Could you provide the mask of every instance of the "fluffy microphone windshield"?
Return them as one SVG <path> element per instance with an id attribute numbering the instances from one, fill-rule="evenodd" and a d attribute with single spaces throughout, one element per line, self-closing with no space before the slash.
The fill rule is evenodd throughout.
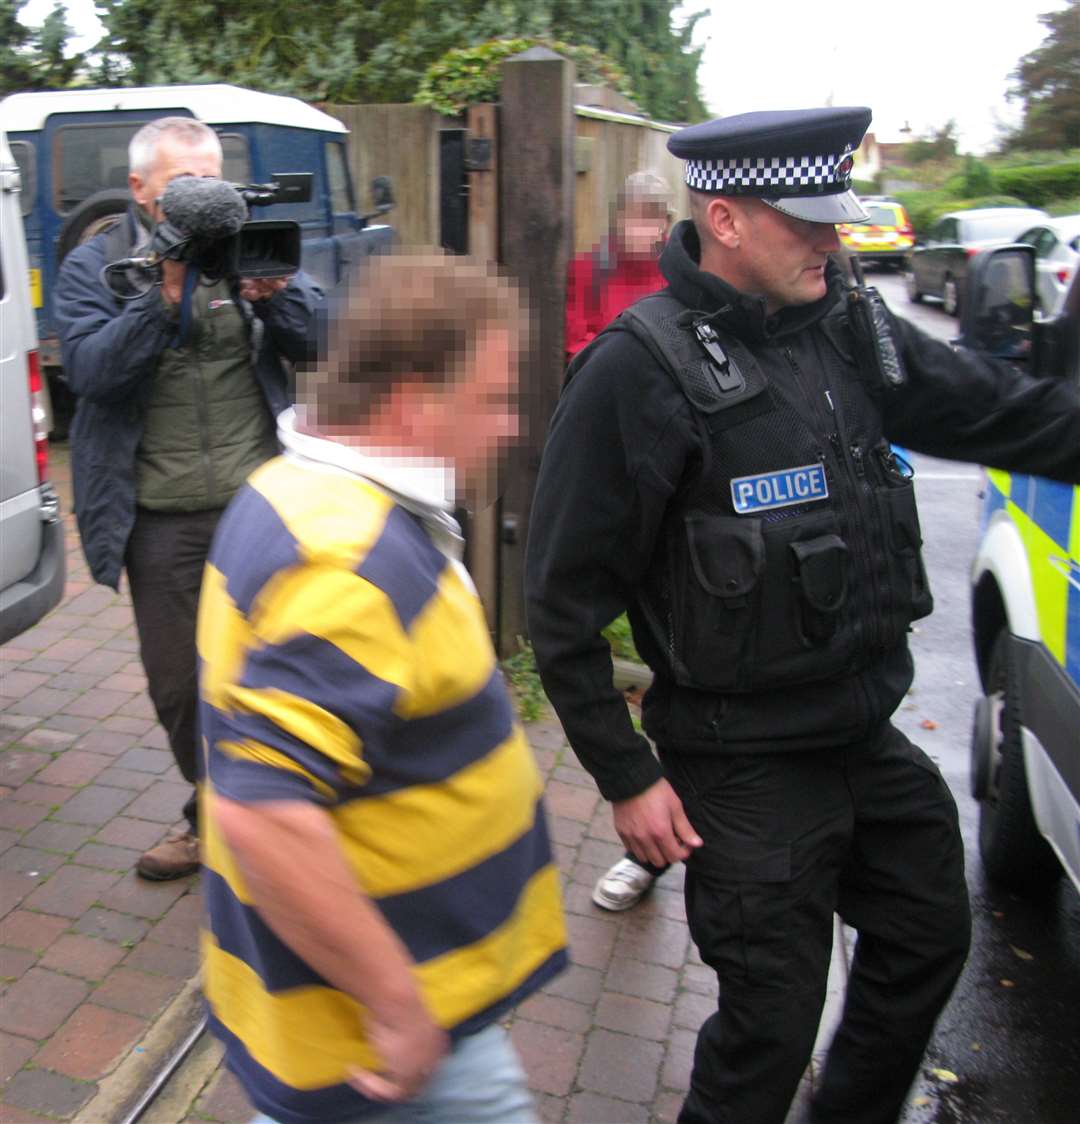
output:
<path id="1" fill-rule="evenodd" d="M 247 206 L 238 191 L 229 183 L 219 179 L 186 175 L 171 179 L 161 199 L 161 207 L 169 223 L 186 237 L 211 240 L 222 239 L 237 233 L 248 218 Z"/>

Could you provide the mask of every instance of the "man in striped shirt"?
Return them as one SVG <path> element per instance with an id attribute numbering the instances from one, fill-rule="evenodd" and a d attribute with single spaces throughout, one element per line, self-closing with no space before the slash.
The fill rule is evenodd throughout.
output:
<path id="1" fill-rule="evenodd" d="M 297 410 L 278 419 L 285 454 L 255 472 L 224 515 L 206 569 L 199 618 L 203 736 L 204 881 L 209 920 L 203 939 L 205 992 L 230 1065 L 265 1118 L 285 1124 L 344 1121 L 535 1121 L 523 1074 L 498 1018 L 565 966 L 565 930 L 541 802 L 542 782 L 504 688 L 477 595 L 460 562 L 453 501 L 483 488 L 499 449 L 517 435 L 516 389 L 522 313 L 512 288 L 483 264 L 429 254 L 377 258 L 341 308 L 327 360 L 309 379 Z"/>

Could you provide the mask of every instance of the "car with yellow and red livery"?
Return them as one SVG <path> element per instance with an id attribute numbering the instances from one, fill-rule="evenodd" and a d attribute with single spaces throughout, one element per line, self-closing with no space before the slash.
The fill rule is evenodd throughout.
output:
<path id="1" fill-rule="evenodd" d="M 902 204 L 889 198 L 866 196 L 861 199 L 869 215 L 867 222 L 856 224 L 840 224 L 837 229 L 842 246 L 864 263 L 872 262 L 883 264 L 895 262 L 902 266 L 915 244 L 915 232 L 909 217 Z"/>

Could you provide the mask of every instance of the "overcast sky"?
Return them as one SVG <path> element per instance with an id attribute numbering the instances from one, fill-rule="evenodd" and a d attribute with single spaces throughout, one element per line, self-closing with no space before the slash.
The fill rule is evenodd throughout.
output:
<path id="1" fill-rule="evenodd" d="M 1005 102 L 1010 73 L 1021 57 L 1039 45 L 1047 34 L 1037 15 L 1066 7 L 1064 0 L 1008 0 L 996 4 L 981 0 L 905 0 L 871 3 L 866 0 L 748 0 L 686 1 L 684 12 L 711 8 L 713 14 L 699 22 L 696 42 L 707 41 L 699 78 L 706 104 L 717 116 L 767 108 L 798 108 L 825 104 L 870 106 L 874 115 L 871 127 L 881 141 L 903 140 L 901 130 L 907 121 L 916 135 L 956 118 L 963 151 L 981 152 L 994 145 L 996 120 L 1015 123 L 1020 115 L 1017 102 Z"/>
<path id="2" fill-rule="evenodd" d="M 894 0 L 890 3 L 843 0 L 685 0 L 685 12 L 711 8 L 713 14 L 699 22 L 697 41 L 707 41 L 699 80 L 708 106 L 717 116 L 765 108 L 795 108 L 825 104 L 870 106 L 875 116 L 871 128 L 882 141 L 902 140 L 906 122 L 917 135 L 954 117 L 958 121 L 962 150 L 980 152 L 994 145 L 996 121 L 1016 123 L 1018 104 L 1005 102 L 1010 73 L 1022 56 L 1040 44 L 1046 32 L 1037 15 L 1065 7 L 1065 0 L 1009 0 L 995 5 L 983 0 Z M 66 0 L 70 22 L 80 37 L 76 47 L 88 47 L 101 35 L 92 0 Z M 53 7 L 53 0 L 30 0 L 19 14 L 23 23 L 39 24 Z"/>

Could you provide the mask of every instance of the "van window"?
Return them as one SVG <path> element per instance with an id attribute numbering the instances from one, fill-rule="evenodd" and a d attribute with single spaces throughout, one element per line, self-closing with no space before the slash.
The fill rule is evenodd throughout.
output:
<path id="1" fill-rule="evenodd" d="M 36 172 L 35 151 L 33 145 L 25 141 L 11 141 L 9 146 L 19 170 L 21 179 L 20 202 L 21 212 L 24 216 L 29 214 L 33 208 L 36 189 Z"/>
<path id="2" fill-rule="evenodd" d="M 68 213 L 90 196 L 101 190 L 127 187 L 128 165 L 128 143 L 144 122 L 135 121 L 115 124 L 66 126 L 57 130 L 55 141 L 54 174 L 54 207 L 60 214 Z"/>
<path id="3" fill-rule="evenodd" d="M 349 213 L 354 209 L 349 188 L 348 170 L 344 143 L 328 142 L 326 146 L 326 157 L 331 199 L 331 209 L 334 214 Z"/>
<path id="4" fill-rule="evenodd" d="M 250 182 L 251 178 L 250 167 L 250 155 L 246 138 L 239 134 L 221 134 L 219 137 L 222 148 L 223 158 L 222 178 L 228 182 L 245 184 Z"/>

